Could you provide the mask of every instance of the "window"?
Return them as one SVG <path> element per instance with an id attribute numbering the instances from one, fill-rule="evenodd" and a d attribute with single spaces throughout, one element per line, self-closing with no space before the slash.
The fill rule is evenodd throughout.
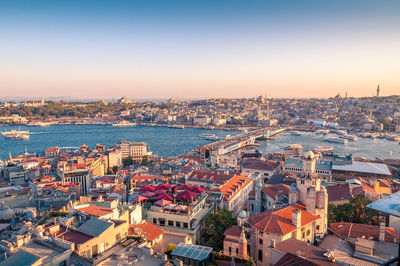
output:
<path id="1" fill-rule="evenodd" d="M 188 228 L 188 223 L 183 223 L 183 227 L 186 228 Z"/>
<path id="2" fill-rule="evenodd" d="M 305 233 L 303 231 L 302 236 L 303 240 L 305 237 Z"/>
<path id="3" fill-rule="evenodd" d="M 320 228 L 320 226 L 318 224 L 316 227 L 316 230 L 319 230 Z"/>
<path id="4" fill-rule="evenodd" d="M 239 254 L 239 251 L 237 247 L 236 250 L 236 254 Z"/>
<path id="5" fill-rule="evenodd" d="M 259 245 L 263 245 L 263 241 L 260 237 L 259 241 Z"/>
<path id="6" fill-rule="evenodd" d="M 307 236 L 311 235 L 310 234 L 310 230 L 307 230 Z"/>
<path id="7" fill-rule="evenodd" d="M 155 218 L 153 218 L 153 223 L 156 224 L 157 224 L 157 219 Z"/>
<path id="8" fill-rule="evenodd" d="M 169 220 L 168 221 L 168 226 L 173 226 L 173 221 Z"/>
<path id="9" fill-rule="evenodd" d="M 159 219 L 159 222 L 160 226 L 165 226 L 165 219 Z"/>
<path id="10" fill-rule="evenodd" d="M 231 247 L 229 247 L 229 255 L 231 255 Z"/>
<path id="11" fill-rule="evenodd" d="M 262 262 L 263 261 L 262 250 L 259 249 L 258 252 L 258 260 Z"/>
<path id="12" fill-rule="evenodd" d="M 261 231 L 259 231 L 259 236 L 263 236 L 263 232 Z"/>

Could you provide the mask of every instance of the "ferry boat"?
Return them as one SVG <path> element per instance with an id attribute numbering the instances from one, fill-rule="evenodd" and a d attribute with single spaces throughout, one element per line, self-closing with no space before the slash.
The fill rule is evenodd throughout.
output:
<path id="1" fill-rule="evenodd" d="M 340 136 L 340 138 L 349 140 L 353 141 L 357 141 L 358 139 L 358 137 L 353 135 L 346 135 L 348 134 Z"/>
<path id="2" fill-rule="evenodd" d="M 221 139 L 214 134 L 200 134 L 200 137 L 205 139 L 212 140 L 218 140 Z"/>
<path id="3" fill-rule="evenodd" d="M 131 122 L 124 120 L 122 121 L 121 121 L 117 123 L 113 123 L 112 126 L 115 127 L 128 127 L 135 126 L 138 124 L 136 123 Z"/>
<path id="4" fill-rule="evenodd" d="M 301 133 L 298 131 L 293 131 L 292 130 L 291 135 L 296 136 L 301 136 Z"/>
<path id="5" fill-rule="evenodd" d="M 29 131 L 21 131 L 20 129 L 16 130 L 12 129 L 14 130 L 8 131 L 1 132 L 1 133 L 4 138 L 11 139 L 16 139 L 29 140 L 30 136 L 29 133 L 30 135 Z"/>
<path id="6" fill-rule="evenodd" d="M 348 142 L 348 140 L 346 139 L 335 137 L 328 137 L 330 138 L 326 138 L 325 141 L 330 142 L 336 143 L 347 144 Z"/>
<path id="7" fill-rule="evenodd" d="M 334 147 L 332 146 L 328 146 L 329 145 L 325 146 L 319 146 L 314 149 L 313 148 L 314 152 L 319 153 L 332 153 L 334 149 Z"/>

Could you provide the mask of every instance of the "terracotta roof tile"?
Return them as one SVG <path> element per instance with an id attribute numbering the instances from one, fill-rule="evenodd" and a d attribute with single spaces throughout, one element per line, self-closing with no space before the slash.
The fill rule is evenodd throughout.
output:
<path id="1" fill-rule="evenodd" d="M 330 223 L 330 230 L 336 234 L 344 238 L 362 238 L 363 236 L 368 239 L 372 237 L 374 241 L 379 241 L 379 226 L 363 224 L 350 223 L 346 222 L 340 222 L 336 223 Z M 397 243 L 400 238 L 399 233 L 394 228 L 390 227 L 386 227 L 385 236 L 385 242 L 393 243 Z"/>
<path id="2" fill-rule="evenodd" d="M 307 212 L 305 206 L 301 203 L 295 203 L 297 204 L 287 206 L 279 209 L 272 209 L 250 217 L 249 222 L 252 226 L 261 231 L 270 233 L 281 234 L 287 234 L 295 230 L 296 228 L 292 223 L 292 215 L 293 211 L 297 209 L 301 211 L 301 226 L 308 224 L 316 220 L 320 219 L 320 217 Z"/>

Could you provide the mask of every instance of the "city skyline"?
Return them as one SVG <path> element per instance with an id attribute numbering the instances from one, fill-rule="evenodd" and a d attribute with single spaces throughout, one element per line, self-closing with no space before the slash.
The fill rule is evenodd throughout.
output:
<path id="1" fill-rule="evenodd" d="M 364 1 L 325 3 L 318 1 L 251 2 L 242 3 L 238 1 L 205 1 L 197 2 L 159 1 L 133 2 L 129 1 L 107 2 L 92 1 L 55 3 L 51 1 L 1 1 L 0 6 L 0 29 L 5 37 L 0 46 L 2 53 L 0 75 L 2 97 L 52 97 L 69 96 L 75 98 L 117 98 L 124 95 L 137 98 L 201 98 L 220 97 L 239 98 L 265 94 L 269 97 L 278 98 L 332 97 L 339 93 L 343 95 L 347 92 L 349 97 L 375 96 L 377 84 L 381 89 L 381 96 L 399 94 L 400 83 L 398 70 L 400 66 L 399 3 L 395 1 Z"/>

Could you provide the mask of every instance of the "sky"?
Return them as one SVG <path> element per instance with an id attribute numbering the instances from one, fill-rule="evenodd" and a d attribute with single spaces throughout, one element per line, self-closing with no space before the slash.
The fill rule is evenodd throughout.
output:
<path id="1" fill-rule="evenodd" d="M 274 1 L 236 0 L 132 0 L 128 1 L 48 0 L 0 0 L 0 97 L 42 97 L 66 96 L 78 98 L 117 98 L 123 96 L 138 98 L 171 98 L 253 97 L 261 94 L 276 98 L 319 97 L 331 97 L 339 93 L 354 97 L 373 96 L 379 83 L 382 95 L 400 94 L 400 0 L 335 0 L 278 0 Z"/>

